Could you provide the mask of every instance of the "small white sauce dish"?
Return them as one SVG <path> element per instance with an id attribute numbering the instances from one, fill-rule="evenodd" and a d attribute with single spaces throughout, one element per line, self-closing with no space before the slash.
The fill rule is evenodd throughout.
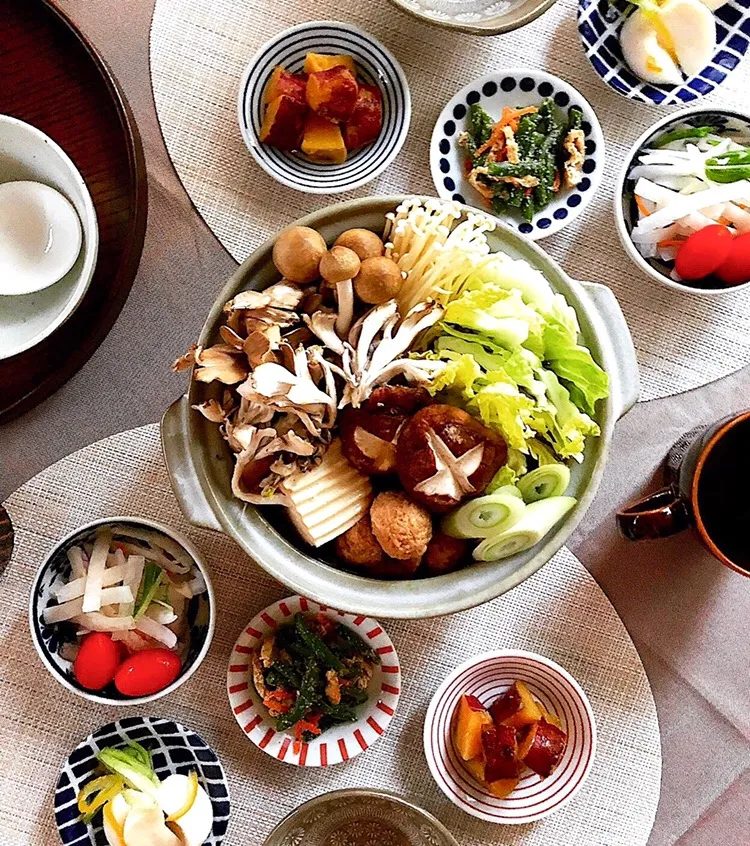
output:
<path id="1" fill-rule="evenodd" d="M 96 211 L 83 178 L 69 157 L 52 139 L 35 127 L 8 115 L 0 115 L 0 236 L 4 240 L 0 252 L 0 360 L 10 358 L 40 343 L 68 319 L 81 302 L 91 282 L 96 265 L 99 239 Z"/>

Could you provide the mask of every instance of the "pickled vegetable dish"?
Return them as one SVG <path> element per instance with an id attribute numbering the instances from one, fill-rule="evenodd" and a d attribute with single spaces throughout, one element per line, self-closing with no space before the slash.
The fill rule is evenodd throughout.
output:
<path id="1" fill-rule="evenodd" d="M 189 643 L 190 632 L 187 616 L 189 601 L 207 590 L 206 583 L 196 565 L 179 544 L 158 532 L 130 525 L 100 527 L 87 542 L 69 548 L 70 573 L 68 578 L 60 578 L 52 585 L 51 592 L 56 602 L 43 610 L 44 624 L 68 627 L 59 654 L 71 662 L 75 679 L 86 690 L 106 692 L 113 689 L 126 697 L 150 695 L 168 687 L 180 674 Z"/>
<path id="2" fill-rule="evenodd" d="M 477 103 L 469 107 L 466 130 L 459 136 L 458 143 L 466 156 L 466 169 L 468 181 L 484 199 L 489 208 L 495 213 L 516 212 L 530 222 L 538 211 L 544 209 L 561 189 L 577 186 L 584 177 L 585 144 L 582 110 L 572 106 L 564 116 L 551 99 L 544 99 L 538 107 L 517 108 L 505 107 L 498 121 L 494 119 Z"/>
<path id="3" fill-rule="evenodd" d="M 255 689 L 276 725 L 278 731 L 293 731 L 296 744 L 309 742 L 333 726 L 356 721 L 359 707 L 368 700 L 368 691 L 375 667 L 380 663 L 378 655 L 351 629 L 322 614 L 300 614 L 295 615 L 294 622 L 280 627 L 266 637 L 252 658 L 252 678 Z"/>
<path id="4" fill-rule="evenodd" d="M 174 364 L 177 370 L 191 368 L 197 382 L 218 383 L 194 408 L 219 427 L 234 455 L 232 491 L 239 499 L 260 506 L 280 506 L 302 540 L 338 565 L 376 579 L 404 579 L 443 576 L 473 561 L 492 561 L 528 550 L 552 530 L 577 503 L 568 493 L 571 462 L 582 462 L 587 438 L 598 436 L 597 406 L 609 393 L 608 377 L 580 340 L 577 314 L 536 268 L 491 249 L 486 235 L 496 226 L 491 217 L 447 202 L 413 198 L 388 214 L 383 235 L 361 229 L 345 230 L 330 247 L 316 230 L 294 226 L 277 236 L 272 258 L 282 280 L 262 291 L 242 291 L 226 304 L 217 342 L 206 348 L 196 346 Z"/>

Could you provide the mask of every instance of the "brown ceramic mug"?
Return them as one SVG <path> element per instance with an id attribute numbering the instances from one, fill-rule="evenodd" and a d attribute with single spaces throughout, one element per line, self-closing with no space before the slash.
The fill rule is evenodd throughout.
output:
<path id="1" fill-rule="evenodd" d="M 750 575 L 750 410 L 723 419 L 709 426 L 701 426 L 684 435 L 673 447 L 667 458 L 665 473 L 666 486 L 657 492 L 629 505 L 618 512 L 617 521 L 621 533 L 630 540 L 654 539 L 674 534 L 691 526 L 695 527 L 704 545 L 721 563 L 746 576 Z"/>

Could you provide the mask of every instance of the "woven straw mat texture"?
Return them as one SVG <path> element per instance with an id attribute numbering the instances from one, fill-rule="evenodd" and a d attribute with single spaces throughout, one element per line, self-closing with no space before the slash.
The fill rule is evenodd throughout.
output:
<path id="1" fill-rule="evenodd" d="M 302 194 L 278 184 L 256 166 L 242 140 L 237 121 L 237 94 L 242 71 L 255 53 L 271 35 L 309 18 L 349 21 L 374 35 L 393 51 L 403 67 L 412 89 L 413 115 L 409 137 L 398 159 L 376 180 L 357 191 L 330 198 L 331 203 L 358 196 L 392 193 L 434 193 L 428 166 L 429 141 L 437 115 L 457 90 L 478 76 L 504 68 L 525 67 L 544 69 L 575 85 L 597 110 L 607 142 L 604 182 L 584 216 L 541 244 L 574 278 L 605 282 L 616 292 L 633 334 L 642 370 L 642 400 L 673 395 L 728 375 L 750 362 L 750 334 L 746 330 L 750 307 L 750 290 L 710 298 L 666 289 L 642 274 L 623 252 L 612 221 L 612 199 L 614 182 L 630 144 L 664 112 L 624 99 L 601 82 L 583 54 L 577 33 L 575 0 L 560 0 L 546 14 L 524 28 L 500 37 L 485 38 L 450 32 L 412 19 L 384 0 L 362 0 L 358 3 L 322 0 L 311 7 L 296 0 L 157 0 L 151 32 L 151 73 L 158 115 L 169 153 L 188 194 L 212 231 L 237 261 L 242 262 L 255 247 L 296 218 L 329 204 L 329 198 Z M 705 103 L 737 107 L 744 101 L 750 75 L 745 61 Z"/>
<path id="2" fill-rule="evenodd" d="M 288 594 L 225 536 L 186 525 L 171 491 L 160 448 L 158 426 L 154 424 L 100 440 L 51 466 L 10 496 L 6 505 L 17 531 L 17 549 L 2 581 L 4 602 L 1 616 L 0 704 L 0 829 L 4 846 L 51 846 L 58 842 L 52 815 L 52 794 L 62 761 L 86 735 L 107 722 L 129 714 L 164 716 L 178 721 L 201 734 L 221 758 L 228 776 L 233 807 L 226 846 L 258 846 L 280 818 L 308 799 L 332 789 L 360 786 L 386 788 L 404 794 L 438 816 L 464 846 L 494 843 L 509 846 L 639 846 L 647 842 L 659 798 L 661 762 L 659 730 L 652 693 L 635 648 L 614 609 L 582 564 L 565 548 L 535 576 L 505 596 L 482 607 L 453 616 L 420 622 L 396 621 L 385 624 L 400 656 L 403 674 L 403 692 L 396 717 L 387 734 L 372 749 L 348 763 L 324 770 L 295 768 L 269 758 L 244 736 L 229 708 L 225 685 L 227 662 L 237 634 L 258 611 Z M 27 623 L 28 590 L 38 566 L 55 541 L 88 520 L 115 515 L 151 517 L 185 533 L 207 557 L 217 598 L 217 627 L 210 653 L 194 676 L 171 696 L 141 709 L 92 705 L 64 690 L 44 669 L 34 651 Z M 593 769 L 579 796 L 558 813 L 532 826 L 502 827 L 476 820 L 452 806 L 433 783 L 422 752 L 423 718 L 432 694 L 450 670 L 477 653 L 506 646 L 543 653 L 568 669 L 590 696 L 599 731 L 599 747 Z"/>

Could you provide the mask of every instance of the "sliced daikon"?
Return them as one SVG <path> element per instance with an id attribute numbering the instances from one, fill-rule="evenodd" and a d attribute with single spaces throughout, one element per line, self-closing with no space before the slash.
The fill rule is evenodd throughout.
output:
<path id="1" fill-rule="evenodd" d="M 113 531 L 116 535 L 143 541 L 149 544 L 157 554 L 158 558 L 146 555 L 147 560 L 156 561 L 172 572 L 185 574 L 190 570 L 194 563 L 180 545 L 173 540 L 153 531 L 129 526 L 114 526 Z M 171 559 L 159 553 L 160 549 L 168 553 Z"/>
<path id="2" fill-rule="evenodd" d="M 68 550 L 67 556 L 71 566 L 71 574 L 74 579 L 81 578 L 85 578 L 87 573 L 88 559 L 85 555 L 83 550 L 79 546 L 75 546 Z"/>
<path id="3" fill-rule="evenodd" d="M 112 538 L 110 531 L 106 529 L 97 533 L 88 569 L 87 579 L 83 596 L 83 613 L 98 611 L 102 603 L 101 595 L 103 578 Z"/>
<path id="4" fill-rule="evenodd" d="M 52 590 L 52 595 L 60 602 L 65 602 L 83 596 L 86 582 L 86 576 L 74 579 L 66 584 L 61 585 Z M 129 571 L 126 565 L 119 565 L 105 569 L 102 579 L 102 587 L 108 587 L 117 584 L 122 581 Z"/>
<path id="5" fill-rule="evenodd" d="M 128 574 L 124 582 L 131 590 L 133 597 L 137 597 L 138 588 L 140 584 L 145 564 L 145 557 L 136 555 L 130 555 L 127 559 Z M 134 600 L 120 605 L 119 612 L 124 615 L 132 615 L 134 611 Z"/>
<path id="6" fill-rule="evenodd" d="M 714 204 L 750 198 L 750 183 L 747 179 L 739 181 L 722 185 L 689 195 L 683 196 L 679 199 L 649 216 L 641 219 L 637 227 L 643 231 L 648 231 L 661 228 L 673 223 L 691 213 Z"/>
<path id="7" fill-rule="evenodd" d="M 177 635 L 165 626 L 157 622 L 145 614 L 138 619 L 136 626 L 137 631 L 141 632 L 165 645 L 168 649 L 173 649 L 177 643 Z"/>
<path id="8" fill-rule="evenodd" d="M 83 609 L 85 597 L 80 597 L 70 601 L 48 607 L 44 610 L 43 615 L 45 622 L 49 624 L 62 622 L 84 613 Z M 132 593 L 129 588 L 122 586 L 104 588 L 100 592 L 101 605 L 110 605 L 132 599 Z"/>
<path id="9" fill-rule="evenodd" d="M 88 613 L 82 613 L 71 618 L 71 621 L 89 631 L 113 632 L 119 630 L 134 629 L 135 623 L 132 617 L 109 617 L 99 612 L 90 612 Z"/>

